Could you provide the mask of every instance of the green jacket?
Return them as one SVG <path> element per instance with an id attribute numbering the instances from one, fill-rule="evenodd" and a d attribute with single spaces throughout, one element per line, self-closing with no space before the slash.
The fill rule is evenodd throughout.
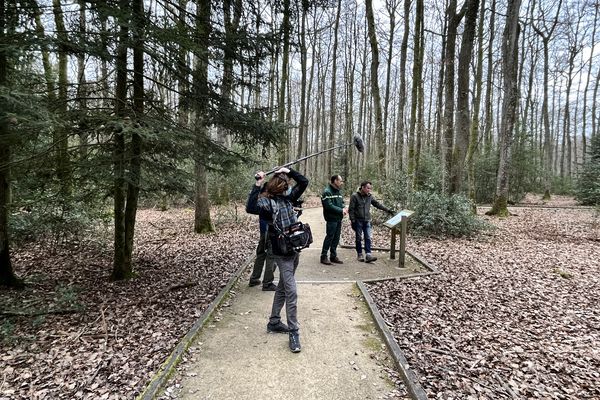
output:
<path id="1" fill-rule="evenodd" d="M 334 188 L 330 183 L 324 190 L 321 199 L 323 210 L 324 219 L 327 221 L 341 221 L 343 218 L 344 201 L 342 192 L 338 189 Z"/>

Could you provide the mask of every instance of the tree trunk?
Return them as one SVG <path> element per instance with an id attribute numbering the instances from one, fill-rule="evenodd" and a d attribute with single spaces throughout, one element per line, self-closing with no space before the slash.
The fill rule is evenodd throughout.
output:
<path id="1" fill-rule="evenodd" d="M 368 33 L 372 56 L 371 60 L 370 79 L 372 96 L 374 105 L 375 127 L 375 135 L 377 146 L 377 166 L 379 177 L 385 181 L 386 173 L 385 169 L 386 161 L 385 134 L 383 130 L 381 98 L 378 80 L 379 52 L 375 28 L 375 23 L 373 11 L 372 0 L 366 0 L 366 14 L 368 29 Z"/>
<path id="2" fill-rule="evenodd" d="M 296 154 L 298 158 L 306 155 L 306 149 L 308 140 L 307 135 L 306 123 L 307 117 L 306 113 L 307 73 L 307 57 L 306 34 L 306 29 L 308 6 L 306 0 L 302 2 L 301 23 L 301 27 L 299 35 L 301 65 L 300 110 L 300 116 L 298 130 L 298 146 Z M 314 65 L 314 60 L 311 66 Z"/>
<path id="3" fill-rule="evenodd" d="M 440 159 L 444 160 L 444 150 L 442 147 L 442 143 L 444 120 L 443 116 L 444 110 L 444 106 L 445 72 L 445 62 L 441 61 L 440 65 L 436 98 L 436 136 L 435 153 L 439 155 Z M 445 17 L 442 32 L 443 32 L 441 54 L 446 54 L 446 46 L 448 37 L 447 32 L 448 21 Z"/>
<path id="4" fill-rule="evenodd" d="M 502 49 L 503 71 L 503 83 L 504 95 L 502 109 L 501 131 L 499 139 L 500 160 L 498 170 L 495 198 L 492 208 L 487 215 L 509 216 L 508 208 L 509 174 L 511 162 L 511 149 L 513 138 L 513 132 L 516 119 L 519 97 L 518 74 L 518 67 L 519 63 L 518 52 L 519 23 L 518 19 L 521 0 L 508 0 L 506 25 L 503 34 Z"/>
<path id="5" fill-rule="evenodd" d="M 337 5 L 337 11 L 334 28 L 334 33 L 333 50 L 331 55 L 332 59 L 332 71 L 330 95 L 330 103 L 329 108 L 330 116 L 329 133 L 327 141 L 327 148 L 333 147 L 335 142 L 337 95 L 336 97 L 337 64 L 338 36 L 340 17 L 342 5 L 340 0 Z M 326 170 L 329 176 L 334 175 L 333 168 L 333 152 L 328 152 L 326 159 Z"/>
<path id="6" fill-rule="evenodd" d="M 386 135 L 389 136 L 388 131 L 389 106 L 391 87 L 391 71 L 393 52 L 394 37 L 396 24 L 396 16 L 397 0 L 386 0 L 386 7 L 389 17 L 389 31 L 390 33 L 388 43 L 388 53 L 386 61 L 387 62 L 386 71 L 386 86 L 384 102 L 383 129 Z"/>
<path id="7" fill-rule="evenodd" d="M 58 96 L 55 110 L 61 116 L 61 120 L 66 119 L 67 105 L 67 91 L 68 87 L 67 68 L 68 57 L 67 52 L 67 48 L 69 41 L 64 21 L 64 17 L 61 5 L 60 0 L 53 0 L 53 9 L 57 34 L 58 46 Z M 59 123 L 54 130 L 53 144 L 56 150 L 56 171 L 61 187 L 61 195 L 67 197 L 71 195 L 71 171 L 68 152 L 68 135 L 66 126 Z"/>
<path id="8" fill-rule="evenodd" d="M 88 149 L 88 135 L 89 137 L 87 122 L 87 98 L 85 66 L 85 53 L 81 51 L 77 53 L 77 62 L 78 68 L 77 77 L 77 94 L 79 109 L 79 130 L 80 146 L 79 155 L 82 160 L 87 157 Z M 79 15 L 79 34 L 82 39 L 86 36 L 86 6 L 85 1 L 79 0 L 78 2 L 80 10 Z"/>
<path id="9" fill-rule="evenodd" d="M 600 68 L 597 73 L 594 88 L 592 99 L 591 120 L 592 118 L 592 131 L 591 140 L 598 134 L 597 129 L 599 119 L 596 115 L 597 105 L 597 99 L 598 89 L 600 86 Z"/>
<path id="10" fill-rule="evenodd" d="M 489 30 L 490 34 L 488 45 L 487 60 L 486 87 L 486 92 L 484 104 L 485 104 L 485 122 L 483 135 L 484 143 L 484 151 L 487 157 L 491 151 L 492 143 L 492 127 L 493 117 L 492 104 L 493 82 L 493 48 L 495 27 L 496 5 L 496 0 L 492 0 L 492 3 L 490 13 L 490 26 Z"/>
<path id="11" fill-rule="evenodd" d="M 125 269 L 131 273 L 133 272 L 132 258 L 134 234 L 140 187 L 142 148 L 142 138 L 138 131 L 144 122 L 144 80 L 143 82 L 144 62 L 143 58 L 144 52 L 144 45 L 143 41 L 145 20 L 144 22 L 144 6 L 143 0 L 132 0 L 133 17 L 132 24 L 133 30 L 132 34 L 133 44 L 133 107 L 135 124 L 131 139 L 128 171 L 127 178 L 127 199 L 125 209 Z"/>
<path id="12" fill-rule="evenodd" d="M 114 195 L 114 245 L 113 268 L 111 281 L 128 279 L 133 276 L 132 271 L 126 267 L 126 233 L 125 208 L 126 204 L 125 181 L 125 139 L 122 126 L 117 126 L 114 131 L 113 165 L 114 183 L 113 181 Z M 115 114 L 121 124 L 126 114 L 127 90 L 127 54 L 129 31 L 129 21 L 126 15 L 130 8 L 127 0 L 120 0 L 120 8 L 124 13 L 118 20 L 119 27 L 118 42 L 115 60 L 116 76 L 115 99 Z"/>
<path id="13" fill-rule="evenodd" d="M 209 92 L 208 83 L 209 49 L 208 45 L 211 28 L 210 19 L 211 15 L 210 2 L 198 0 L 196 21 L 197 53 L 195 57 L 195 64 L 193 81 L 194 91 L 196 95 L 194 103 L 195 119 L 194 129 L 195 135 L 195 149 L 194 153 L 195 171 L 195 211 L 194 230 L 198 233 L 204 233 L 214 231 L 210 217 L 210 206 L 208 194 L 206 168 L 203 163 L 202 150 L 208 139 L 208 128 L 206 124 L 207 107 Z"/>
<path id="14" fill-rule="evenodd" d="M 10 172 L 11 146 L 9 138 L 10 136 L 10 119 L 7 117 L 4 105 L 4 100 L 0 99 L 0 129 L 0 286 L 4 286 L 20 288 L 23 287 L 23 282 L 17 278 L 14 272 L 10 256 L 8 224 L 9 212 L 10 190 Z M 7 87 L 8 58 L 6 52 L 6 46 L 0 46 L 0 87 Z M 0 0 L 0 43 L 6 43 L 5 38 L 6 16 L 6 7 L 5 0 Z"/>
<path id="15" fill-rule="evenodd" d="M 463 186 L 465 162 L 469 140 L 470 128 L 471 126 L 469 104 L 470 75 L 469 74 L 473 48 L 479 3 L 479 0 L 468 0 L 465 4 L 466 9 L 464 29 L 459 56 L 457 91 L 458 91 L 456 113 L 456 131 L 453 155 L 450 184 L 450 193 L 460 193 Z"/>
<path id="16" fill-rule="evenodd" d="M 551 178 L 553 174 L 552 161 L 552 149 L 549 114 L 548 105 L 549 63 L 549 42 L 556 27 L 558 22 L 558 17 L 563 0 L 559 0 L 557 12 L 549 30 L 545 25 L 545 16 L 541 8 L 541 20 L 544 26 L 543 30 L 532 23 L 532 27 L 542 39 L 544 60 L 543 81 L 543 91 L 542 114 L 544 130 L 544 191 L 543 200 L 550 200 Z"/>
<path id="17" fill-rule="evenodd" d="M 290 0 L 283 0 L 283 19 L 281 28 L 283 35 L 283 57 L 281 69 L 281 77 L 279 89 L 278 114 L 278 122 L 285 123 L 287 82 L 289 77 L 289 63 L 290 41 L 290 33 L 291 29 L 290 22 Z M 282 148 L 280 149 L 278 161 L 281 166 L 289 159 L 290 138 L 289 129 L 286 128 L 286 133 Z"/>
<path id="18" fill-rule="evenodd" d="M 37 2 L 32 0 L 31 4 L 34 13 L 35 29 L 37 37 L 40 41 L 40 45 L 42 56 L 42 63 L 44 71 L 44 76 L 48 94 L 47 95 L 50 107 L 55 107 L 56 103 L 56 95 L 55 91 L 56 89 L 50 57 L 50 52 L 47 44 L 45 41 L 46 37 L 45 33 L 45 29 L 41 19 L 42 13 Z"/>
<path id="19" fill-rule="evenodd" d="M 479 139 L 479 131 L 480 117 L 479 119 L 483 81 L 482 83 L 483 69 L 483 38 L 485 19 L 485 0 L 482 0 L 480 8 L 478 31 L 478 42 L 477 59 L 475 75 L 475 93 L 473 103 L 473 112 L 472 116 L 467 157 L 468 183 L 469 198 L 471 199 L 474 213 L 476 215 L 476 198 L 475 175 L 475 156 Z"/>
<path id="20" fill-rule="evenodd" d="M 407 56 L 408 42 L 410 31 L 410 18 L 411 0 L 404 0 L 404 30 L 401 45 L 399 73 L 400 75 L 400 82 L 398 96 L 398 101 L 397 130 L 396 153 L 396 157 L 399 161 L 395 164 L 400 171 L 403 167 L 403 148 L 405 133 L 405 118 L 404 116 L 406 104 L 406 70 Z"/>
<path id="21" fill-rule="evenodd" d="M 415 140 L 417 121 L 417 109 L 419 102 L 419 98 L 422 94 L 419 89 L 422 77 L 422 63 L 420 58 L 422 45 L 421 41 L 422 37 L 423 17 L 423 0 L 416 0 L 415 21 L 414 43 L 413 48 L 414 56 L 413 65 L 411 98 L 410 121 L 408 136 L 407 171 L 411 185 L 415 185 L 416 181 L 415 160 Z"/>
<path id="22" fill-rule="evenodd" d="M 448 178 L 451 173 L 452 157 L 454 142 L 454 117 L 455 101 L 454 97 L 455 85 L 455 71 L 456 39 L 458 26 L 463 16 L 462 12 L 456 14 L 457 0 L 451 0 L 446 12 L 446 16 L 448 23 L 448 27 L 446 39 L 446 52 L 443 59 L 445 66 L 445 92 L 444 115 L 444 152 L 445 172 Z"/>

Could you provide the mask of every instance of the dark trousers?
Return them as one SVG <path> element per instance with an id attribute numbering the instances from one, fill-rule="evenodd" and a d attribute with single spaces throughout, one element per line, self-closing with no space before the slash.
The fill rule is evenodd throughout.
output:
<path id="1" fill-rule="evenodd" d="M 299 328 L 297 317 L 297 287 L 295 278 L 295 274 L 299 261 L 299 252 L 291 256 L 273 256 L 273 262 L 279 269 L 280 273 L 280 277 L 274 297 L 271 314 L 269 321 L 273 325 L 278 323 L 281 319 L 281 311 L 285 305 L 286 311 L 287 323 L 290 330 L 298 330 Z"/>
<path id="2" fill-rule="evenodd" d="M 260 281 L 263 269 L 264 266 L 263 288 L 269 285 L 274 281 L 274 264 L 271 256 L 267 255 L 266 240 L 267 235 L 266 232 L 260 234 L 260 239 L 256 251 L 256 256 L 252 273 L 250 277 L 250 282 L 256 282 Z"/>
<path id="3" fill-rule="evenodd" d="M 322 249 L 321 254 L 321 258 L 326 258 L 329 251 L 330 258 L 337 257 L 337 247 L 339 243 L 341 234 L 342 221 L 326 221 L 326 235 L 324 240 Z"/>

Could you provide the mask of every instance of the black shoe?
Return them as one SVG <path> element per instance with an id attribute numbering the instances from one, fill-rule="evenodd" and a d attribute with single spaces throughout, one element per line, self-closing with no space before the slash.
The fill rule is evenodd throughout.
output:
<path id="1" fill-rule="evenodd" d="M 249 285 L 249 287 L 253 287 L 261 284 L 261 280 L 250 280 Z"/>
<path id="2" fill-rule="evenodd" d="M 271 283 L 267 285 L 262 287 L 262 291 L 275 291 L 277 290 L 277 286 L 275 284 Z"/>
<path id="3" fill-rule="evenodd" d="M 377 257 L 373 256 L 372 256 L 369 254 L 367 254 L 365 259 L 367 263 L 373 262 L 377 260 Z"/>
<path id="4" fill-rule="evenodd" d="M 332 263 L 326 258 L 328 257 L 321 257 L 320 262 L 323 264 L 328 265 L 332 265 Z"/>
<path id="5" fill-rule="evenodd" d="M 301 347 L 299 339 L 299 335 L 297 330 L 293 331 L 289 331 L 289 347 L 292 353 L 297 353 L 301 351 Z"/>
<path id="6" fill-rule="evenodd" d="M 337 256 L 335 257 L 330 258 L 331 263 L 339 264 L 343 264 L 343 260 L 342 262 Z"/>
<path id="7" fill-rule="evenodd" d="M 273 324 L 269 322 L 267 325 L 267 332 L 270 333 L 288 333 L 289 329 L 287 325 L 280 321 L 278 323 L 274 324 Z"/>

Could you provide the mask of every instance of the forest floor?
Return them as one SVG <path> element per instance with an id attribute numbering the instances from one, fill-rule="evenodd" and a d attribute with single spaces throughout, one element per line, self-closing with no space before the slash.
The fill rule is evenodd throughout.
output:
<path id="1" fill-rule="evenodd" d="M 481 216 L 496 227 L 470 239 L 409 238 L 408 249 L 417 252 L 440 269 L 441 275 L 407 281 L 391 281 L 369 285 L 370 291 L 429 396 L 440 398 L 540 398 L 571 399 L 600 398 L 600 236 L 600 217 L 594 209 L 534 208 L 513 208 L 514 217 L 500 219 Z M 129 399 L 138 394 L 178 342 L 240 266 L 253 254 L 257 233 L 256 220 L 234 213 L 214 215 L 218 229 L 216 234 L 197 236 L 192 233 L 193 210 L 184 209 L 167 211 L 143 210 L 138 214 L 135 254 L 136 278 L 126 283 L 109 283 L 112 247 L 97 241 L 51 248 L 38 244 L 12 250 L 16 273 L 29 284 L 24 291 L 0 291 L 0 399 Z M 375 246 L 387 247 L 389 240 L 387 228 L 375 227 Z M 352 243 L 351 231 L 345 223 L 345 243 Z M 564 197 L 557 206 L 575 206 L 573 201 Z"/>
<path id="2" fill-rule="evenodd" d="M 532 398 L 551 399 L 600 399 L 600 243 L 600 216 L 598 210 L 590 209 L 509 207 L 514 216 L 503 219 L 480 216 L 496 227 L 474 238 L 454 239 L 410 238 L 407 247 L 416 251 L 439 268 L 441 274 L 424 278 L 378 283 L 369 286 L 369 290 L 403 350 L 410 365 L 421 378 L 420 382 L 430 397 L 472 399 Z M 538 205 L 572 207 L 576 204 L 567 198 L 558 198 L 552 203 Z M 374 242 L 384 245 L 388 240 L 386 231 L 379 228 Z M 488 209 L 480 208 L 479 213 L 483 214 Z"/>
<path id="3" fill-rule="evenodd" d="M 194 210 L 190 209 L 175 209 L 164 212 L 153 210 L 139 210 L 135 236 L 135 270 L 137 277 L 129 282 L 110 282 L 112 250 L 110 231 L 102 242 L 72 244 L 51 248 L 39 244 L 13 249 L 12 257 L 17 275 L 25 279 L 27 286 L 23 291 L 0 291 L 0 399 L 131 399 L 143 389 L 153 374 L 233 275 L 252 256 L 256 243 L 258 223 L 244 214 L 238 215 L 232 211 L 217 211 L 212 214 L 218 233 L 199 236 L 193 233 Z"/>

